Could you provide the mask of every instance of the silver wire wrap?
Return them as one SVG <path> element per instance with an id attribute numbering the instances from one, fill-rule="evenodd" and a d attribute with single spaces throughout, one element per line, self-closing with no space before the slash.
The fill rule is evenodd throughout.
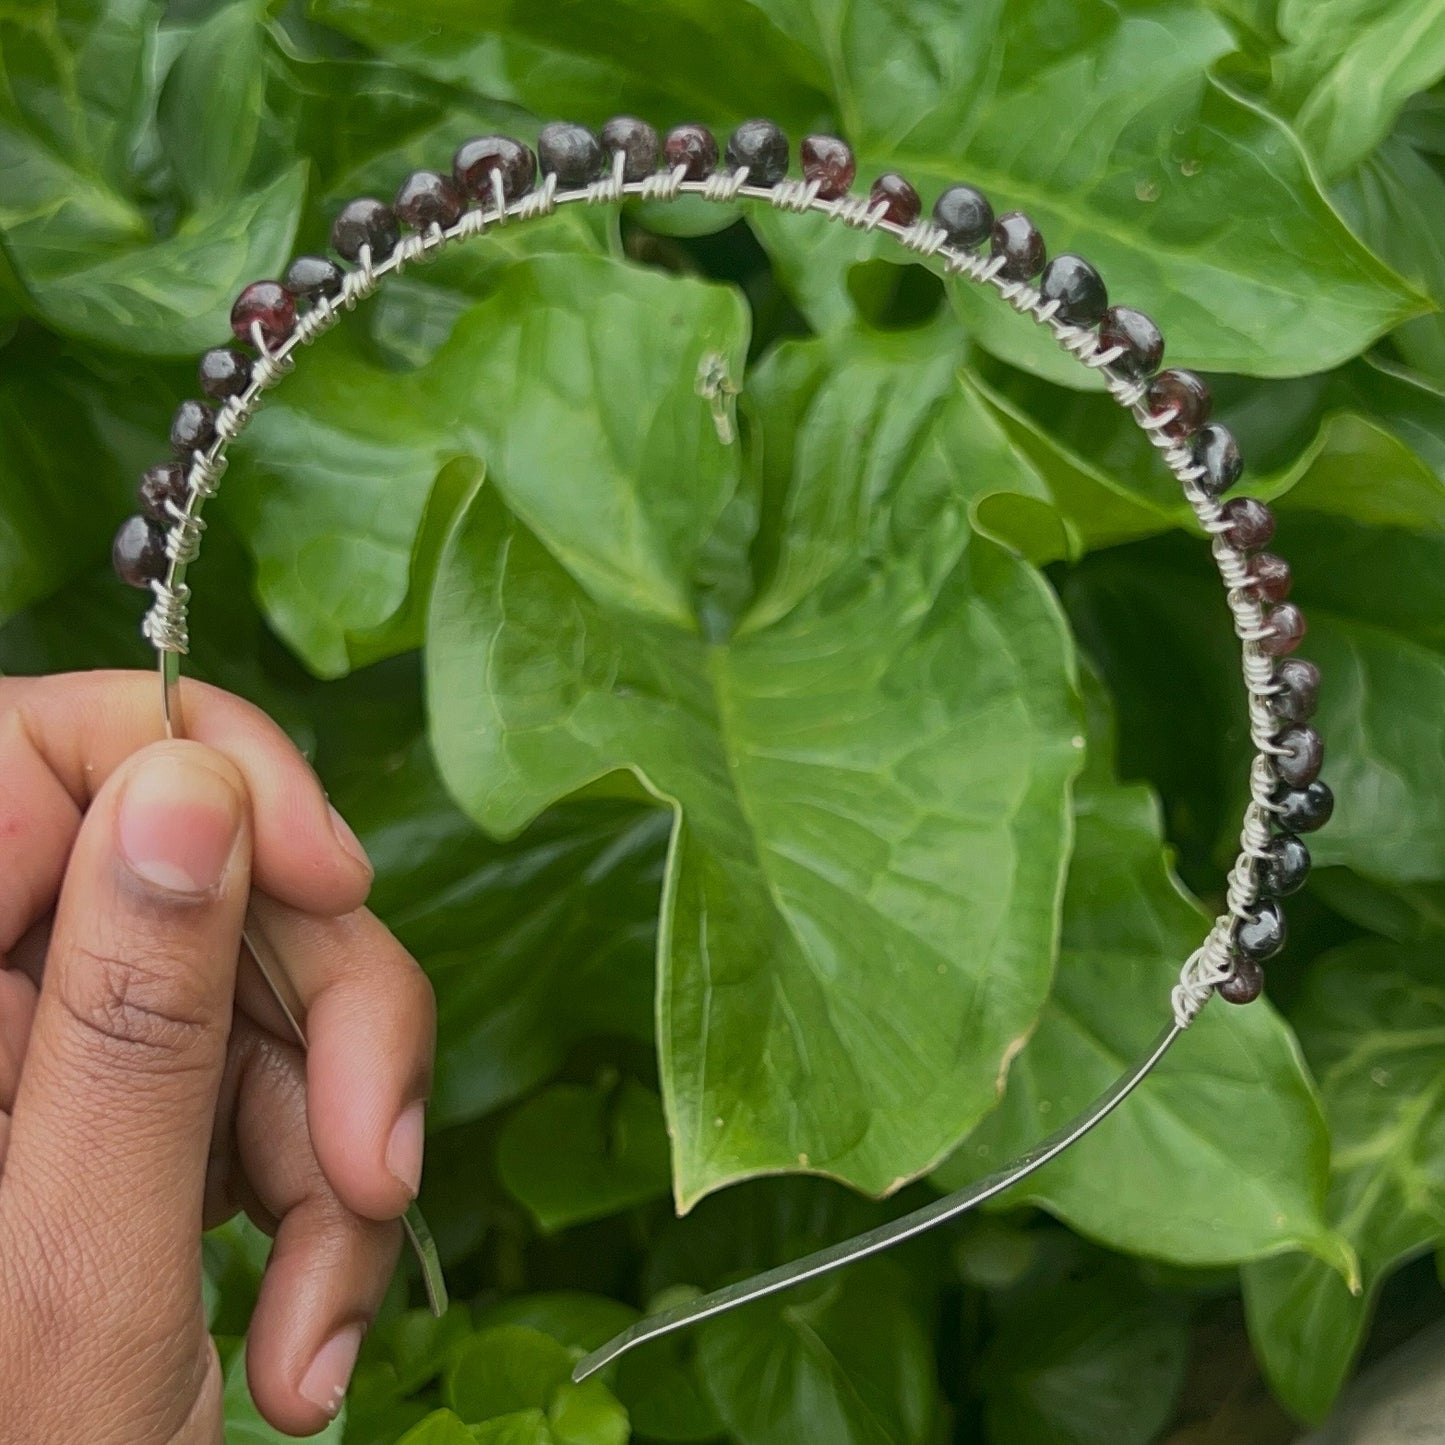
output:
<path id="1" fill-rule="evenodd" d="M 200 512 L 225 472 L 227 445 L 243 430 L 264 394 L 294 368 L 296 351 L 312 343 L 377 288 L 387 276 L 429 259 L 443 246 L 482 234 L 491 226 L 551 214 L 564 204 L 609 205 L 631 196 L 660 202 L 691 194 L 721 205 L 756 199 L 784 212 L 813 212 L 861 231 L 883 231 L 919 257 L 939 258 L 944 273 L 993 288 L 1017 311 L 1049 329 L 1063 350 L 1102 375 L 1107 391 L 1147 434 L 1178 481 L 1203 530 L 1212 537 L 1212 549 L 1241 646 L 1252 739 L 1256 750 L 1237 858 L 1227 878 L 1226 905 L 1201 945 L 1184 964 L 1170 998 L 1177 1028 L 1186 1029 L 1235 966 L 1234 938 L 1240 922 L 1249 918 L 1258 896 L 1258 861 L 1264 857 L 1278 776 L 1273 759 L 1279 753 L 1268 699 L 1276 690 L 1271 659 L 1260 644 L 1269 634 L 1261 605 L 1249 592 L 1246 557 L 1228 542 L 1220 505 L 1196 485 L 1203 471 L 1186 448 L 1164 434 L 1175 413 L 1151 416 L 1144 405 L 1145 385 L 1112 369 L 1122 349 L 1103 347 L 1095 331 L 1059 320 L 1057 302 L 1046 301 L 1034 285 L 1000 277 L 1005 260 L 949 246 L 945 231 L 924 220 L 906 227 L 885 219 L 888 204 L 857 195 L 821 201 L 816 182 L 785 180 L 770 188 L 747 185 L 747 167 L 688 182 L 683 165 L 630 183 L 623 180 L 625 156 L 619 151 L 606 178 L 564 191 L 550 173 L 534 191 L 508 204 L 499 171 L 492 171 L 491 204 L 470 209 L 451 227 L 406 235 L 384 261 L 374 262 L 366 246 L 335 298 L 321 298 L 299 317 L 288 339 L 272 350 L 255 324 L 251 336 L 258 354 L 247 388 L 218 409 L 215 442 L 191 458 L 186 505 L 171 508 L 166 577 L 151 584 L 154 600 L 141 629 L 160 657 L 168 709 L 180 657 L 189 650 L 187 566 L 198 556 L 204 524 Z"/>

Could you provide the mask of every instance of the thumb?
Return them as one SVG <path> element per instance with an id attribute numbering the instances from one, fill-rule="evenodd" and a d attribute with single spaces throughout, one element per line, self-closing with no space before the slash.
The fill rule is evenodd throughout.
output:
<path id="1" fill-rule="evenodd" d="M 58 1254 L 46 1263 L 47 1282 L 71 1300 L 93 1294 L 101 1281 L 117 1315 L 172 1326 L 195 1317 L 199 1287 L 199 1248 L 206 1164 L 229 1033 L 240 935 L 249 888 L 250 826 L 241 775 L 225 758 L 194 742 L 165 742 L 139 752 L 109 778 L 83 820 L 67 866 L 12 1122 L 11 1141 L 0 1186 L 0 1222 L 13 1240 L 16 1225 Z"/>

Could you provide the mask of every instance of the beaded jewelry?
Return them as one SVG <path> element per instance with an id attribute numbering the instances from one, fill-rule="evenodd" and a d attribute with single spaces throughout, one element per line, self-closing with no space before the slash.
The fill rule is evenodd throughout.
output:
<path id="1" fill-rule="evenodd" d="M 1077 1119 L 998 1173 L 875 1230 L 639 1322 L 580 1362 L 574 1378 L 584 1378 L 635 1345 L 881 1251 L 963 1213 L 1029 1175 L 1092 1129 L 1143 1080 L 1215 992 L 1236 1005 L 1253 1001 L 1263 991 L 1263 965 L 1286 941 L 1281 899 L 1303 886 L 1311 861 L 1300 836 L 1327 823 L 1333 794 L 1319 778 L 1324 744 L 1311 725 L 1321 676 L 1313 663 L 1290 656 L 1306 634 L 1303 613 L 1288 599 L 1290 566 L 1266 548 L 1276 525 L 1271 509 L 1249 496 L 1221 501 L 1243 472 L 1239 449 L 1229 429 L 1210 421 L 1211 395 L 1204 381 L 1188 369 L 1161 369 L 1165 340 L 1146 314 L 1110 301 L 1098 270 L 1074 254 L 1048 258 L 1043 237 L 1023 212 L 995 216 L 988 199 L 971 185 L 955 184 L 938 197 L 928 220 L 915 187 L 892 171 L 876 178 L 866 196 L 852 193 L 857 164 L 848 144 L 832 136 L 810 135 L 800 145 L 802 179 L 789 179 L 790 147 L 784 132 L 767 120 L 747 120 L 732 133 L 721 161 L 715 137 L 701 125 L 681 125 L 662 137 L 641 119 L 617 117 L 596 134 L 577 124 L 543 126 L 536 151 L 508 136 L 467 140 L 454 154 L 451 176 L 420 170 L 405 178 L 391 206 L 370 197 L 350 201 L 334 219 L 331 247 L 349 266 L 315 255 L 294 259 L 282 280 L 260 280 L 244 288 L 231 311 L 232 330 L 243 348 L 219 347 L 200 358 L 200 385 L 210 402 L 184 400 L 175 413 L 170 438 L 176 459 L 147 470 L 140 485 L 141 513 L 122 524 L 112 554 L 121 579 L 154 595 L 142 629 L 158 654 L 166 730 L 180 733 L 180 659 L 187 651 L 188 568 L 200 553 L 204 502 L 215 493 L 226 466 L 226 451 L 262 398 L 295 365 L 295 356 L 392 275 L 448 245 L 573 204 L 617 204 L 628 196 L 664 202 L 689 194 L 717 203 L 755 201 L 885 234 L 945 272 L 987 287 L 1052 334 L 1062 348 L 1093 371 L 1157 447 L 1210 541 L 1241 647 L 1254 756 L 1238 856 L 1228 876 L 1225 908 L 1183 967 L 1171 995 L 1172 1018 L 1143 1059 Z M 406 1220 L 434 1310 L 445 1306 L 439 1264 L 424 1223 L 413 1208 Z M 303 1046 L 304 1034 L 289 1000 L 284 969 L 251 929 L 246 942 Z M 710 399 L 721 429 L 731 425 L 725 386 L 704 387 L 709 357 L 699 363 L 699 394 Z"/>

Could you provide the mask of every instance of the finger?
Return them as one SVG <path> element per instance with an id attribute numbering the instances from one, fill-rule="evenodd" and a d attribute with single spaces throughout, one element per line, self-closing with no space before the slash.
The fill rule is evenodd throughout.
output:
<path id="1" fill-rule="evenodd" d="M 7 968 L 0 959 L 0 1110 L 8 1114 L 13 1107 L 31 1030 L 37 997 L 35 985 L 25 974 L 14 968 Z"/>
<path id="2" fill-rule="evenodd" d="M 380 921 L 365 909 L 331 920 L 305 915 L 258 897 L 251 913 L 266 943 L 282 963 L 302 1005 L 309 1048 L 307 1066 L 310 1132 L 322 1169 L 344 1203 L 357 1213 L 378 1220 L 398 1217 L 418 1192 L 422 1165 L 425 1100 L 429 1097 L 435 1037 L 435 1000 L 425 973 Z"/>
<path id="3" fill-rule="evenodd" d="M 151 673 L 94 672 L 42 678 L 0 679 L 0 870 L 7 882 L 0 894 L 0 952 L 5 952 L 52 904 L 85 806 L 126 757 L 163 735 L 157 681 Z M 234 760 L 253 803 L 256 834 L 254 873 L 258 888 L 311 913 L 340 913 L 359 907 L 370 888 L 371 869 L 355 836 L 329 805 L 313 771 L 282 730 L 257 709 L 217 689 L 187 681 L 183 691 L 187 735 Z"/>
<path id="4" fill-rule="evenodd" d="M 98 794 L 77 837 L 65 879 L 12 1117 L 7 1166 L 0 1184 L 0 1236 L 6 1245 L 48 1251 L 48 1283 L 62 1299 L 83 1297 L 104 1280 L 109 1315 L 129 1329 L 142 1317 L 160 1345 L 193 1322 L 200 1287 L 198 1237 L 208 1146 L 229 1033 L 240 928 L 249 889 L 250 834 L 243 780 L 231 762 L 196 743 L 162 743 L 146 749 L 118 769 Z"/>
<path id="5" fill-rule="evenodd" d="M 395 1265 L 400 1242 L 400 1226 L 360 1219 L 343 1205 L 329 1185 L 314 1156 L 306 1123 L 306 1064 L 299 1049 L 276 1040 L 242 1017 L 237 1020 L 234 1053 L 237 1087 L 233 1122 L 236 1156 L 247 1187 L 265 1215 L 276 1220 L 275 1242 L 248 1333 L 247 1364 L 253 1396 L 265 1416 L 281 1430 L 311 1434 L 334 1416 L 348 1382 L 362 1335 L 379 1307 Z"/>

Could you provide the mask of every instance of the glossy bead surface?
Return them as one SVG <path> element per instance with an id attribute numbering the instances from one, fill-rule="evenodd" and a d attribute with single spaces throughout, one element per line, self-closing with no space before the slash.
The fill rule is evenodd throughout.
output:
<path id="1" fill-rule="evenodd" d="M 1266 635 L 1260 642 L 1260 646 L 1267 655 L 1278 658 L 1286 656 L 1297 648 L 1307 632 L 1307 625 L 1303 613 L 1294 604 L 1286 602 L 1272 608 L 1265 617 Z"/>
<path id="2" fill-rule="evenodd" d="M 1216 985 L 1216 992 L 1227 1002 L 1237 1005 L 1250 1003 L 1259 997 L 1264 988 L 1264 972 L 1259 963 L 1245 955 L 1236 959 L 1234 970 L 1230 977 Z"/>
<path id="3" fill-rule="evenodd" d="M 946 232 L 948 241 L 953 246 L 967 248 L 978 246 L 990 237 L 995 220 L 992 205 L 978 188 L 964 184 L 958 184 L 947 189 L 936 200 L 932 214 L 934 222 Z"/>
<path id="4" fill-rule="evenodd" d="M 1318 830 L 1328 822 L 1334 810 L 1334 794 L 1323 781 L 1316 780 L 1302 790 L 1285 790 L 1274 799 L 1280 809 L 1275 815 L 1279 826 L 1290 833 L 1299 834 Z"/>
<path id="5" fill-rule="evenodd" d="M 1243 461 L 1236 439 L 1228 429 L 1216 423 L 1212 423 L 1200 429 L 1191 446 L 1191 455 L 1195 464 L 1204 468 L 1204 475 L 1196 479 L 1196 486 L 1211 497 L 1219 497 L 1239 480 L 1243 469 Z"/>
<path id="6" fill-rule="evenodd" d="M 218 347 L 207 351 L 201 356 L 198 366 L 198 376 L 202 391 L 213 400 L 221 400 L 242 393 L 249 384 L 252 371 L 252 361 L 245 354 L 228 347 Z"/>
<path id="7" fill-rule="evenodd" d="M 998 217 L 991 231 L 991 255 L 995 258 L 1004 257 L 1004 264 L 998 274 L 1007 280 L 1024 281 L 1032 278 L 1043 269 L 1046 259 L 1046 248 L 1042 237 L 1028 217 L 1021 212 L 1014 211 Z"/>
<path id="8" fill-rule="evenodd" d="M 284 288 L 296 298 L 312 301 L 322 297 L 333 298 L 340 293 L 344 277 L 341 270 L 330 258 L 304 254 L 291 262 L 283 279 Z"/>
<path id="9" fill-rule="evenodd" d="M 397 244 L 400 234 L 397 218 L 389 206 L 374 198 L 362 197 L 348 202 L 335 217 L 330 234 L 332 248 L 348 261 L 359 263 L 363 248 L 369 246 L 372 263 L 387 259 Z"/>
<path id="10" fill-rule="evenodd" d="M 1276 901 L 1262 900 L 1256 904 L 1254 917 L 1241 922 L 1236 933 L 1236 944 L 1243 957 L 1257 963 L 1265 961 L 1279 953 L 1286 943 L 1287 931 L 1283 910 Z"/>
<path id="11" fill-rule="evenodd" d="M 167 502 L 182 507 L 187 497 L 188 491 L 185 468 L 175 462 L 152 466 L 143 473 L 138 489 L 138 496 L 142 511 L 146 517 L 167 527 L 173 519 L 167 508 Z"/>
<path id="12" fill-rule="evenodd" d="M 1314 728 L 1304 725 L 1295 725 L 1276 737 L 1276 745 L 1286 751 L 1274 756 L 1275 767 L 1281 779 L 1292 789 L 1304 788 L 1317 779 L 1323 764 L 1324 746 L 1319 734 Z"/>
<path id="13" fill-rule="evenodd" d="M 1098 333 L 1100 342 L 1106 348 L 1122 347 L 1124 351 L 1110 364 L 1123 375 L 1138 380 L 1151 376 L 1161 365 L 1165 349 L 1163 334 L 1149 316 L 1134 308 L 1117 305 L 1107 309 L 1101 319 Z"/>
<path id="14" fill-rule="evenodd" d="M 240 341 L 253 342 L 253 325 L 258 327 L 267 347 L 277 346 L 288 337 L 294 327 L 296 314 L 294 297 L 278 282 L 267 280 L 250 283 L 239 295 L 231 309 L 230 322 L 233 332 Z"/>
<path id="15" fill-rule="evenodd" d="M 689 124 L 676 127 L 669 132 L 664 143 L 664 159 L 670 171 L 680 166 L 685 167 L 684 180 L 697 181 L 705 179 L 715 172 L 719 161 L 719 148 L 711 132 L 701 125 Z"/>
<path id="16" fill-rule="evenodd" d="M 657 130 L 637 117 L 619 116 L 608 120 L 601 130 L 601 143 L 604 154 L 604 170 L 609 168 L 616 153 L 620 152 L 624 155 L 623 170 L 623 182 L 635 182 L 643 180 L 657 170 L 660 150 L 660 142 Z"/>
<path id="17" fill-rule="evenodd" d="M 776 124 L 763 118 L 743 122 L 733 132 L 726 147 L 726 158 L 729 169 L 734 172 L 746 166 L 748 170 L 748 183 L 762 187 L 772 187 L 786 177 L 789 163 L 789 146 L 786 136 Z"/>
<path id="18" fill-rule="evenodd" d="M 577 187 L 597 180 L 603 170 L 603 152 L 600 142 L 586 127 L 568 122 L 551 122 L 543 127 L 538 137 L 537 158 L 542 174 L 555 174 L 560 185 L 566 187 Z"/>
<path id="19" fill-rule="evenodd" d="M 1075 325 L 1089 326 L 1101 319 L 1107 307 L 1108 301 L 1105 283 L 1096 269 L 1081 257 L 1066 253 L 1051 260 L 1042 275 L 1039 288 L 1046 301 L 1058 301 L 1057 318 Z"/>
<path id="20" fill-rule="evenodd" d="M 1194 372 L 1182 369 L 1171 369 L 1158 374 L 1150 381 L 1145 398 L 1145 405 L 1151 416 L 1157 418 L 1170 414 L 1170 420 L 1160 428 L 1164 435 L 1175 440 L 1182 440 L 1197 431 L 1208 419 L 1212 403 L 1211 393 L 1205 382 Z"/>
<path id="21" fill-rule="evenodd" d="M 1266 546 L 1273 537 L 1275 529 L 1275 518 L 1271 509 L 1254 498 L 1237 497 L 1224 504 L 1221 510 L 1226 529 L 1223 535 L 1228 544 L 1241 551 L 1249 552 Z"/>
<path id="22" fill-rule="evenodd" d="M 536 178 L 537 160 L 530 148 L 511 137 L 491 135 L 470 139 L 459 147 L 453 158 L 453 175 L 456 182 L 467 194 L 489 204 L 494 201 L 492 172 L 500 172 L 503 197 L 509 204 L 530 192 Z"/>
<path id="23" fill-rule="evenodd" d="M 112 550 L 112 560 L 115 572 L 122 582 L 137 588 L 146 588 L 152 581 L 164 578 L 168 565 L 165 549 L 166 532 L 143 516 L 136 515 L 127 519 L 115 534 Z"/>
<path id="24" fill-rule="evenodd" d="M 834 200 L 846 195 L 851 188 L 856 176 L 856 160 L 850 147 L 839 138 L 827 135 L 815 134 L 804 137 L 800 147 L 800 159 L 804 180 L 818 185 L 817 195 L 820 199 Z"/>
<path id="25" fill-rule="evenodd" d="M 1290 657 L 1278 663 L 1274 672 L 1274 678 L 1279 690 L 1270 697 L 1268 705 L 1276 716 L 1287 722 L 1302 723 L 1308 721 L 1317 709 L 1321 676 L 1317 665 L 1304 659 Z"/>
<path id="26" fill-rule="evenodd" d="M 398 189 L 391 209 L 401 222 L 416 231 L 425 231 L 435 225 L 447 230 L 458 221 L 466 209 L 467 199 L 461 188 L 453 178 L 430 170 L 417 170 L 407 176 Z"/>
<path id="27" fill-rule="evenodd" d="M 1248 591 L 1261 601 L 1275 603 L 1284 601 L 1292 588 L 1292 574 L 1289 564 L 1282 558 L 1270 552 L 1260 552 L 1252 558 L 1249 564 L 1249 574 Z"/>
<path id="28" fill-rule="evenodd" d="M 180 456 L 188 458 L 192 452 L 207 449 L 215 439 L 215 412 L 209 405 L 195 400 L 185 400 L 180 403 L 173 415 L 169 437 L 171 445 Z"/>
<path id="29" fill-rule="evenodd" d="M 882 219 L 905 227 L 913 225 L 918 219 L 922 210 L 922 203 L 918 192 L 906 178 L 895 172 L 886 172 L 877 178 L 870 189 L 869 197 L 870 207 L 886 206 Z"/>
<path id="30" fill-rule="evenodd" d="M 1285 897 L 1295 893 L 1305 885 L 1312 864 L 1308 850 L 1300 839 L 1291 834 L 1282 834 L 1271 841 L 1267 849 L 1268 856 L 1259 861 L 1259 886 L 1265 894 L 1272 897 Z"/>

